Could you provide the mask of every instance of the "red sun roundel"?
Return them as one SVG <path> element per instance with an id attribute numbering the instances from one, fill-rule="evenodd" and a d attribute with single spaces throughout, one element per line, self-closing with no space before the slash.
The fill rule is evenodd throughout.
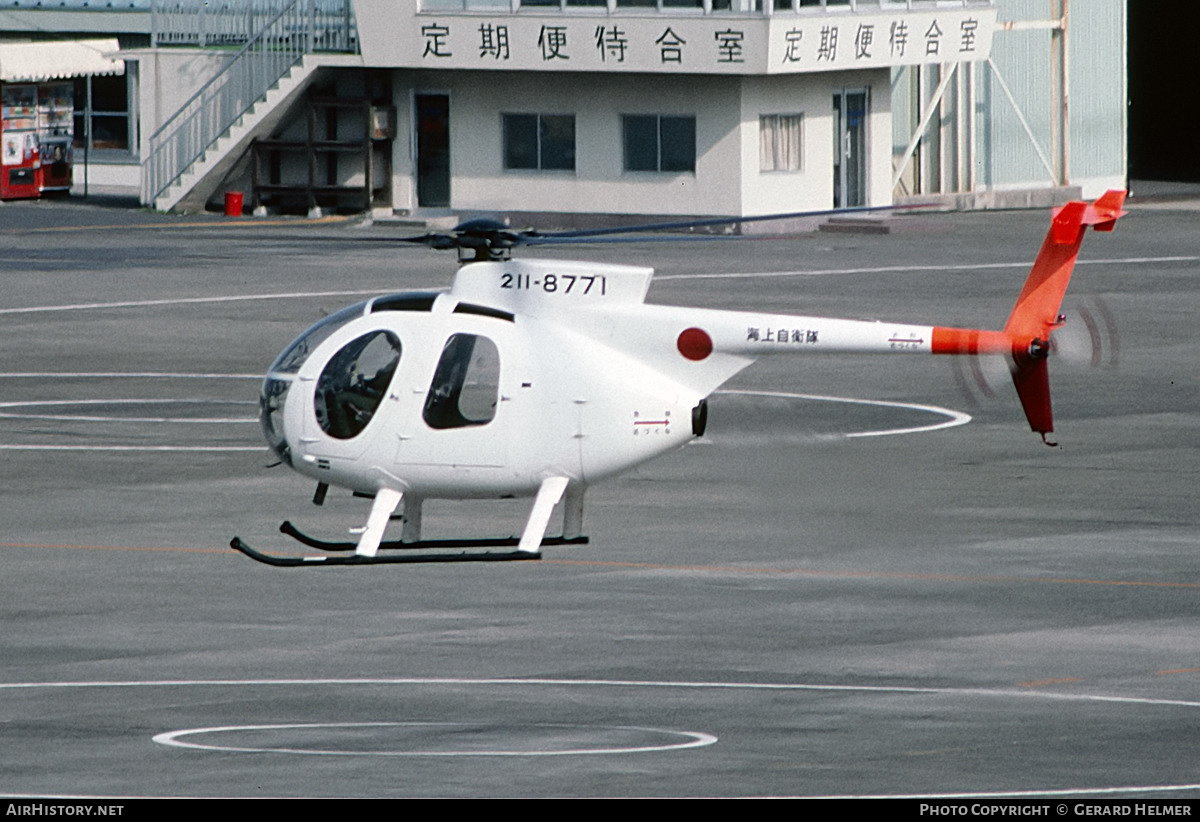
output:
<path id="1" fill-rule="evenodd" d="M 695 361 L 699 361 L 708 357 L 713 352 L 713 341 L 707 332 L 699 328 L 692 327 L 682 331 L 677 340 L 677 348 L 685 358 Z"/>

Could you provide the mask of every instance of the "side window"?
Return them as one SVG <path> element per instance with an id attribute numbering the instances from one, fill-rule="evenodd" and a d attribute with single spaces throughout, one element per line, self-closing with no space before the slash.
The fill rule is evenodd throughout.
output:
<path id="1" fill-rule="evenodd" d="M 401 346 L 399 339 L 388 331 L 379 330 L 361 336 L 346 344 L 329 360 L 318 379 L 314 398 L 315 414 L 321 429 L 335 439 L 349 439 L 361 433 L 370 421 L 385 396 L 400 358 Z"/>
<path id="2" fill-rule="evenodd" d="M 622 115 L 624 171 L 676 172 L 696 172 L 696 118 L 691 116 L 641 115 Z"/>
<path id="3" fill-rule="evenodd" d="M 575 115 L 525 114 L 503 114 L 504 148 L 504 168 L 511 170 L 562 170 L 571 171 L 576 168 L 575 153 Z"/>
<path id="4" fill-rule="evenodd" d="M 789 172 L 802 170 L 802 134 L 803 116 L 799 114 L 760 115 L 760 138 L 759 142 L 760 156 L 760 172 Z"/>
<path id="5" fill-rule="evenodd" d="M 499 353 L 491 339 L 475 335 L 458 333 L 451 336 L 446 343 L 434 375 L 424 407 L 423 418 L 434 430 L 487 424 L 495 417 L 499 386 Z"/>

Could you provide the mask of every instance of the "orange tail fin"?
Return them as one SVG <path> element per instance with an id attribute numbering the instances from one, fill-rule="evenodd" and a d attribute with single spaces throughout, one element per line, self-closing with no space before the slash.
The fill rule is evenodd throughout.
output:
<path id="1" fill-rule="evenodd" d="M 1060 323 L 1059 311 L 1088 225 L 1099 231 L 1111 231 L 1117 220 L 1126 213 L 1122 209 L 1126 192 L 1115 190 L 1106 193 L 1091 204 L 1073 201 L 1055 211 L 1050 228 L 1025 284 L 1004 327 L 1004 333 L 1011 339 L 1014 383 L 1031 428 L 1045 438 L 1053 429 L 1048 374 L 1045 359 L 1049 351 L 1050 332 Z"/>

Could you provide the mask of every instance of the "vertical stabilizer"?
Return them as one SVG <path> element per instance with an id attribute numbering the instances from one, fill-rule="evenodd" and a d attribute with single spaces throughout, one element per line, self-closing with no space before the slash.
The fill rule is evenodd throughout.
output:
<path id="1" fill-rule="evenodd" d="M 1004 327 L 1004 333 L 1011 339 L 1014 383 L 1031 428 L 1045 437 L 1054 429 L 1046 358 L 1049 352 L 1050 333 L 1060 322 L 1059 310 L 1077 259 L 1086 227 L 1091 226 L 1100 231 L 1111 231 L 1117 219 L 1126 213 L 1122 209 L 1126 193 L 1116 190 L 1108 192 L 1091 204 L 1077 201 L 1068 203 L 1055 212 L 1049 230 L 1025 284 Z"/>

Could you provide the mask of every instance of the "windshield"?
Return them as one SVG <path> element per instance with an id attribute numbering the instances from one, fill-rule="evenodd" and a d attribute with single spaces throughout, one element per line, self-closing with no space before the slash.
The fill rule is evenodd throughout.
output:
<path id="1" fill-rule="evenodd" d="M 313 351 L 341 326 L 365 313 L 366 303 L 362 302 L 328 315 L 297 338 L 280 354 L 272 365 L 262 386 L 260 394 L 260 421 L 268 444 L 286 464 L 292 464 L 292 458 L 283 427 L 283 416 L 287 397 L 295 375 Z"/>
<path id="2" fill-rule="evenodd" d="M 328 315 L 307 330 L 289 345 L 270 367 L 270 373 L 287 374 L 296 374 L 308 357 L 319 345 L 339 328 L 355 318 L 365 315 L 367 303 L 362 302 Z"/>

